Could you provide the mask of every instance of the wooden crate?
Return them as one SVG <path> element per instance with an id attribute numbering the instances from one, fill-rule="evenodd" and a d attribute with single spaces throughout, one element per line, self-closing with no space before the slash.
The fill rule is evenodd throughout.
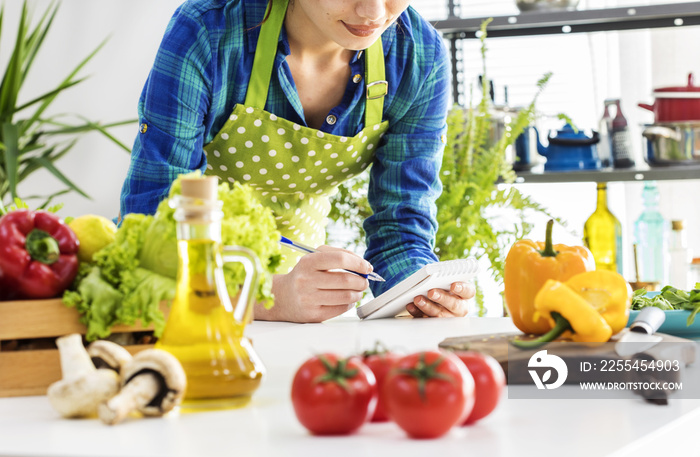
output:
<path id="1" fill-rule="evenodd" d="M 75 309 L 66 307 L 59 299 L 42 300 L 0 301 L 0 345 L 15 340 L 32 340 L 44 338 L 54 338 L 73 333 L 86 334 L 86 327 L 79 322 L 79 314 Z M 44 395 L 49 385 L 62 378 L 58 350 L 54 349 L 0 350 L 0 397 Z M 153 326 L 143 327 L 137 324 L 136 326 L 116 326 L 111 329 L 113 333 L 127 332 L 131 333 L 152 330 Z M 137 345 L 125 346 L 132 354 L 149 347 L 153 345 Z M 160 307 L 167 312 L 167 306 Z"/>

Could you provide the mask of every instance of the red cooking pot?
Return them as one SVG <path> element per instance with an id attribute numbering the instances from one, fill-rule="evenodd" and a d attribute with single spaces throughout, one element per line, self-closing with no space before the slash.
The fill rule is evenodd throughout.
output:
<path id="1" fill-rule="evenodd" d="M 660 88 L 654 90 L 655 101 L 653 105 L 639 103 L 638 106 L 653 112 L 655 116 L 655 123 L 679 122 L 684 121 L 695 121 L 700 120 L 700 86 L 693 85 L 693 73 L 688 74 L 688 85 L 684 86 Z"/>

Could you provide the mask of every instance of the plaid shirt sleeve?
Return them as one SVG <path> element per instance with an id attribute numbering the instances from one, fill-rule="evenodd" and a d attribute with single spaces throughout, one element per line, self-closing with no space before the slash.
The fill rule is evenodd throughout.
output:
<path id="1" fill-rule="evenodd" d="M 414 36 L 422 34 L 424 39 L 413 39 L 414 55 L 406 60 L 403 80 L 391 103 L 400 110 L 396 119 L 389 118 L 390 126 L 377 153 L 371 171 L 368 198 L 374 214 L 364 222 L 368 247 L 364 256 L 387 282 L 370 282 L 373 294 L 377 296 L 425 265 L 438 260 L 433 250 L 437 228 L 435 202 L 442 190 L 439 174 L 444 146 L 443 138 L 446 132 L 446 118 L 449 101 L 449 62 L 442 38 L 426 22 L 413 20 L 412 32 Z M 387 72 L 391 71 L 390 61 L 387 61 Z"/>
<path id="2" fill-rule="evenodd" d="M 206 161 L 203 153 L 204 129 L 203 120 L 206 114 L 212 88 L 207 86 L 210 61 L 212 54 L 206 34 L 206 29 L 185 7 L 180 7 L 169 23 L 141 96 L 138 107 L 140 129 L 133 146 L 130 167 L 122 189 L 120 213 L 124 215 L 134 212 L 152 214 L 161 200 L 166 197 L 170 186 L 179 174 L 205 169 Z"/>

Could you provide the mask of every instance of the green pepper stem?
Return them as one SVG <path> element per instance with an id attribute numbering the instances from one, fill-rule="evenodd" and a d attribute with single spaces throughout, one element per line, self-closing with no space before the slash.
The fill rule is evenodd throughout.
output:
<path id="1" fill-rule="evenodd" d="M 552 218 L 547 223 L 545 243 L 545 248 L 539 253 L 544 257 L 555 257 L 559 253 L 554 250 L 553 246 L 552 237 L 552 233 L 554 221 Z"/>
<path id="2" fill-rule="evenodd" d="M 568 320 L 559 313 L 557 312 L 551 312 L 551 317 L 554 319 L 555 323 L 554 327 L 548 332 L 540 336 L 539 338 L 531 340 L 526 340 L 514 339 L 510 344 L 522 349 L 534 349 L 554 340 L 567 330 L 573 330 Z"/>
<path id="3" fill-rule="evenodd" d="M 60 249 L 57 241 L 46 232 L 38 229 L 34 229 L 27 234 L 25 245 L 27 251 L 33 260 L 49 265 L 54 263 L 59 259 L 60 253 Z"/>

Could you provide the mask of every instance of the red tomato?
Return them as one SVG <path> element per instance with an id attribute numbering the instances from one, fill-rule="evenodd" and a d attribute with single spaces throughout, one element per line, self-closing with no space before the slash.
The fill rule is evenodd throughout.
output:
<path id="1" fill-rule="evenodd" d="M 374 414 L 378 395 L 374 374 L 356 357 L 341 359 L 336 355 L 328 353 L 313 357 L 302 364 L 294 376 L 291 392 L 292 403 L 298 420 L 311 432 L 318 435 L 339 435 L 353 433 Z"/>
<path id="2" fill-rule="evenodd" d="M 489 415 L 496 407 L 501 398 L 506 381 L 505 375 L 504 371 L 498 362 L 490 355 L 473 351 L 457 351 L 455 353 L 464 363 L 474 378 L 475 384 L 475 404 L 473 409 L 465 421 L 462 425 L 466 425 L 471 424 Z"/>
<path id="3" fill-rule="evenodd" d="M 373 422 L 381 422 L 388 421 L 389 417 L 386 413 L 385 402 L 381 388 L 383 383 L 392 367 L 400 360 L 402 356 L 385 349 L 383 350 L 378 346 L 372 351 L 367 351 L 362 354 L 363 362 L 373 373 L 376 379 L 379 396 L 375 412 L 371 420 Z"/>
<path id="4" fill-rule="evenodd" d="M 453 354 L 446 352 L 428 351 L 413 354 L 403 357 L 392 370 L 382 386 L 382 392 L 389 417 L 413 438 L 434 438 L 444 435 L 454 426 L 463 422 L 474 406 L 474 382 L 465 365 Z"/>

